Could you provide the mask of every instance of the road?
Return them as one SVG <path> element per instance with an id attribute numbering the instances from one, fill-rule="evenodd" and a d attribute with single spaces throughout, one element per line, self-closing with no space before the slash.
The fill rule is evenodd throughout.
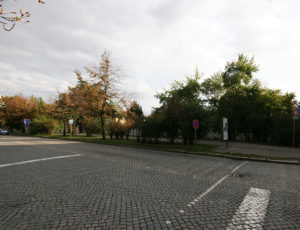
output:
<path id="1" fill-rule="evenodd" d="M 12 137 L 0 136 L 0 229 L 281 229 L 300 229 L 300 166 L 249 161 L 243 161 L 205 156 L 200 156 L 169 152 L 95 144 L 25 137 Z"/>

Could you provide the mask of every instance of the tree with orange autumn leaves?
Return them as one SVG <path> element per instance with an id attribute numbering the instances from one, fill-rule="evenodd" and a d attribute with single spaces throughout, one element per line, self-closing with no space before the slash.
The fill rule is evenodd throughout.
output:
<path id="1" fill-rule="evenodd" d="M 65 127 L 68 120 L 72 118 L 78 125 L 83 127 L 89 136 L 94 130 L 96 119 L 100 120 L 102 138 L 105 139 L 106 135 L 107 118 L 112 118 L 120 117 L 121 112 L 125 106 L 127 102 L 125 95 L 118 87 L 120 81 L 120 77 L 118 73 L 118 69 L 112 64 L 110 54 L 106 49 L 102 54 L 100 63 L 98 65 L 84 66 L 89 76 L 88 80 L 84 80 L 80 71 L 76 70 L 74 71 L 77 77 L 77 83 L 75 87 L 69 87 L 67 93 L 61 93 L 54 104 L 54 111 L 53 113 L 58 120 L 62 121 Z"/>
<path id="2" fill-rule="evenodd" d="M 118 87 L 121 80 L 117 69 L 112 63 L 109 51 L 104 51 L 101 56 L 101 59 L 98 65 L 85 66 L 88 76 L 85 80 L 79 70 L 74 71 L 78 81 L 74 87 L 69 87 L 66 92 L 59 93 L 55 101 L 51 104 L 46 104 L 36 98 L 32 97 L 28 99 L 21 96 L 5 97 L 3 99 L 5 106 L 0 111 L 4 126 L 10 126 L 15 129 L 24 129 L 23 119 L 36 120 L 39 124 L 35 127 L 42 127 L 41 123 L 46 122 L 49 129 L 41 128 L 41 130 L 53 130 L 49 125 L 53 124 L 52 118 L 59 122 L 60 126 L 63 126 L 64 135 L 66 135 L 69 120 L 73 119 L 74 122 L 73 127 L 78 126 L 80 131 L 85 130 L 87 135 L 97 132 L 101 132 L 103 139 L 105 139 L 108 126 L 112 124 L 116 120 L 120 121 L 126 117 L 126 122 L 122 124 L 122 130 L 126 130 L 126 136 L 128 136 L 131 129 L 137 127 L 137 122 L 134 109 L 139 107 L 135 101 L 131 107 L 127 107 L 128 101 L 125 96 L 125 93 Z M 43 111 L 46 110 L 46 114 L 38 108 L 44 108 Z M 41 113 L 46 116 L 40 116 Z"/>
<path id="3" fill-rule="evenodd" d="M 39 110 L 37 102 L 37 98 L 33 97 L 33 96 L 28 99 L 20 95 L 16 95 L 11 97 L 7 96 L 2 97 L 2 100 L 5 105 L 1 110 L 1 118 L 4 122 L 5 120 L 5 125 L 15 129 L 20 129 L 24 130 L 24 126 L 23 125 L 24 119 L 30 119 L 32 120 L 37 114 Z"/>

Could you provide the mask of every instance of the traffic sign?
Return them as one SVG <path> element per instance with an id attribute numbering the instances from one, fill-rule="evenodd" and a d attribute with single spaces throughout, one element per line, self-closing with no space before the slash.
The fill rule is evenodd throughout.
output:
<path id="1" fill-rule="evenodd" d="M 293 113 L 293 119 L 296 120 L 298 119 L 299 115 L 299 111 L 298 110 L 294 110 Z"/>
<path id="2" fill-rule="evenodd" d="M 30 119 L 24 119 L 24 125 L 25 127 L 29 127 L 30 125 Z"/>
<path id="3" fill-rule="evenodd" d="M 300 120 L 300 106 L 298 106 L 298 117 Z"/>
<path id="4" fill-rule="evenodd" d="M 69 125 L 73 125 L 73 119 L 69 119 Z"/>
<path id="5" fill-rule="evenodd" d="M 199 121 L 197 120 L 193 120 L 193 126 L 195 130 L 199 128 Z"/>

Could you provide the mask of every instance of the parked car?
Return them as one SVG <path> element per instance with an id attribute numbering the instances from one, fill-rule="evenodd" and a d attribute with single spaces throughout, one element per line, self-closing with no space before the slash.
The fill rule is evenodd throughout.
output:
<path id="1" fill-rule="evenodd" d="M 0 128 L 0 134 L 3 135 L 9 135 L 9 132 L 7 128 Z"/>

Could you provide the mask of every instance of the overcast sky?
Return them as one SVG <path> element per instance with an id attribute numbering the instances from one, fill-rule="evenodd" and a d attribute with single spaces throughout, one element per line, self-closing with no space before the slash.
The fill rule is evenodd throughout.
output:
<path id="1" fill-rule="evenodd" d="M 106 49 L 111 51 L 113 62 L 122 68 L 121 73 L 124 77 L 124 86 L 128 92 L 132 93 L 148 114 L 152 107 L 159 105 L 154 95 L 166 88 L 175 80 L 183 80 L 188 75 L 193 75 L 196 65 L 206 78 L 218 71 L 222 71 L 227 62 L 237 58 L 238 53 L 254 56 L 260 70 L 255 76 L 267 87 L 280 89 L 284 92 L 295 92 L 299 99 L 300 93 L 300 0 L 109 0 L 46 0 L 46 5 L 38 4 L 36 0 L 20 0 L 15 3 L 11 0 L 7 0 L 2 3 L 31 11 L 30 24 L 18 24 L 10 33 L 0 29 L 0 95 L 12 95 L 21 93 L 25 96 L 36 95 L 48 100 L 77 82 L 73 69 L 83 70 L 82 66 L 99 61 L 101 53 Z"/>

